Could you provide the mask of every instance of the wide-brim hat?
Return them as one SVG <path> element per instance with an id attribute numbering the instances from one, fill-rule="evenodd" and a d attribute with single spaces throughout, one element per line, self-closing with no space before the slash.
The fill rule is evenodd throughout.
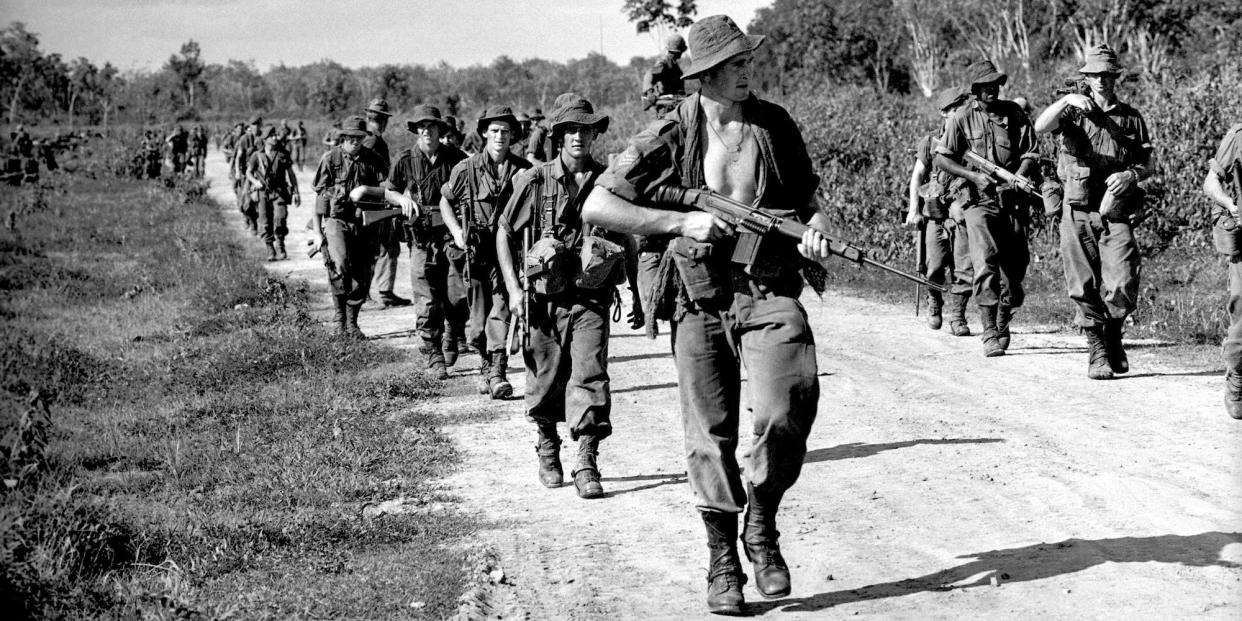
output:
<path id="1" fill-rule="evenodd" d="M 249 125 L 262 125 L 262 120 L 261 116 L 255 115 L 249 119 Z"/>
<path id="2" fill-rule="evenodd" d="M 943 89 L 937 93 L 935 101 L 938 110 L 942 111 L 956 106 L 966 99 L 970 94 L 959 86 L 954 86 Z"/>
<path id="3" fill-rule="evenodd" d="M 689 50 L 691 57 L 691 62 L 683 77 L 687 79 L 696 78 L 733 57 L 743 53 L 752 51 L 759 47 L 764 40 L 764 36 L 750 36 L 745 34 L 732 19 L 724 15 L 713 15 L 700 20 L 693 25 L 689 32 Z"/>
<path id="4" fill-rule="evenodd" d="M 363 117 L 354 115 L 347 118 L 341 121 L 340 128 L 337 132 L 339 136 L 350 136 L 363 137 L 368 135 L 366 122 Z"/>
<path id="5" fill-rule="evenodd" d="M 381 98 L 378 98 L 371 100 L 365 112 L 383 116 L 391 116 L 390 107 L 387 101 Z"/>
<path id="6" fill-rule="evenodd" d="M 494 121 L 499 121 L 509 123 L 511 130 L 515 133 L 520 130 L 520 123 L 509 106 L 497 105 L 487 108 L 479 118 L 476 125 L 476 130 L 479 135 L 485 134 L 488 125 Z"/>
<path id="7" fill-rule="evenodd" d="M 603 133 L 607 130 L 610 120 L 608 116 L 594 113 L 593 105 L 584 98 L 580 97 L 560 99 L 563 103 L 552 112 L 551 125 L 553 132 L 557 132 L 566 125 L 576 124 L 594 127 L 597 133 Z"/>
<path id="8" fill-rule="evenodd" d="M 414 108 L 412 117 L 406 120 L 406 127 L 411 132 L 416 132 L 418 124 L 427 123 L 433 123 L 439 126 L 442 132 L 451 129 L 447 121 L 442 118 L 440 110 L 437 107 L 429 105 L 419 105 Z"/>
<path id="9" fill-rule="evenodd" d="M 1083 67 L 1079 69 L 1080 73 L 1088 74 L 1103 73 L 1118 75 L 1124 71 L 1119 62 L 1116 54 L 1108 44 L 1100 44 L 1089 49 L 1084 55 L 1085 63 Z"/>
<path id="10" fill-rule="evenodd" d="M 534 108 L 528 115 L 531 120 L 534 121 L 544 120 L 546 118 L 541 109 L 539 108 Z"/>
<path id="11" fill-rule="evenodd" d="M 992 84 L 997 83 L 1003 86 L 1007 81 L 1007 74 L 1000 72 L 992 62 L 988 60 L 980 60 L 970 65 L 967 71 L 970 81 L 971 86 Z"/>

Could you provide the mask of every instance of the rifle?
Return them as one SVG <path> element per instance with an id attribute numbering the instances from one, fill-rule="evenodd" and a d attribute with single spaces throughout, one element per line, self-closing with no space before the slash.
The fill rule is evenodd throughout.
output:
<path id="1" fill-rule="evenodd" d="M 518 273 L 522 288 L 521 306 L 523 311 L 522 327 L 517 327 L 519 322 L 515 319 L 511 319 L 506 340 L 509 354 L 514 355 L 525 350 L 529 343 L 529 321 L 531 286 L 530 279 L 526 272 L 525 263 L 526 258 L 530 251 L 532 232 L 531 227 L 526 227 L 523 232 L 522 256 L 521 261 L 522 268 Z M 519 331 L 520 329 L 520 341 L 515 343 Z"/>
<path id="2" fill-rule="evenodd" d="M 921 218 L 914 234 L 914 239 L 916 246 L 916 267 L 918 275 L 924 275 L 926 271 L 926 247 L 925 243 L 926 221 Z M 920 315 L 921 302 L 921 283 L 916 282 L 914 299 L 915 313 L 916 318 Z"/>
<path id="3" fill-rule="evenodd" d="M 1007 170 L 989 161 L 971 150 L 967 150 L 964 155 L 965 161 L 974 166 L 982 172 L 1007 183 L 1027 193 L 1037 197 L 1043 197 L 1038 187 L 1032 180 Z"/>
<path id="4" fill-rule="evenodd" d="M 679 205 L 710 213 L 738 228 L 760 235 L 774 232 L 782 236 L 800 241 L 809 227 L 799 222 L 769 214 L 711 190 L 698 190 L 668 185 L 656 188 L 653 198 L 656 203 Z M 827 239 L 830 253 L 860 265 L 869 265 L 946 294 L 945 288 L 919 275 L 914 275 L 871 258 L 866 251 L 833 235 L 818 231 Z"/>

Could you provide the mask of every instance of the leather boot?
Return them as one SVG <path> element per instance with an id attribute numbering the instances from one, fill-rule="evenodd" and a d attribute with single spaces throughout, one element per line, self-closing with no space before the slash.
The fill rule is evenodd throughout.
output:
<path id="1" fill-rule="evenodd" d="M 423 338 L 423 343 L 418 350 L 426 356 L 426 367 L 429 375 L 433 378 L 443 380 L 449 377 L 446 367 L 445 359 L 442 350 L 441 338 Z"/>
<path id="2" fill-rule="evenodd" d="M 1097 380 L 1112 379 L 1114 375 L 1109 363 L 1103 327 L 1099 325 L 1081 329 L 1086 338 L 1088 347 L 1089 362 L 1087 375 L 1091 379 Z"/>
<path id="3" fill-rule="evenodd" d="M 927 323 L 930 329 L 935 330 L 941 329 L 943 322 L 942 313 L 943 303 L 940 292 L 932 291 L 928 295 L 928 312 Z"/>
<path id="4" fill-rule="evenodd" d="M 982 337 L 984 353 L 985 357 L 992 357 L 1003 356 L 1005 351 L 1001 346 L 998 338 L 999 330 L 997 325 L 998 313 L 998 307 L 994 305 L 987 306 L 981 305 L 979 307 L 983 325 L 983 332 Z"/>
<path id="5" fill-rule="evenodd" d="M 285 245 L 285 241 L 282 237 L 276 240 L 276 249 L 280 260 L 287 260 L 288 256 Z"/>
<path id="6" fill-rule="evenodd" d="M 459 355 L 458 338 L 450 333 L 444 341 L 443 350 L 443 354 L 444 362 L 447 367 L 451 367 L 457 362 Z"/>
<path id="7" fill-rule="evenodd" d="M 965 316 L 965 311 L 969 296 L 960 294 L 949 294 L 949 298 L 948 302 L 950 330 L 954 336 L 970 336 L 971 332 Z"/>
<path id="8" fill-rule="evenodd" d="M 757 494 L 754 488 L 748 484 L 748 503 L 742 537 L 743 546 L 748 559 L 752 562 L 756 588 L 763 597 L 770 599 L 788 596 L 791 590 L 790 572 L 778 546 L 779 532 L 776 528 L 775 519 L 780 499 L 779 495 L 775 496 Z"/>
<path id="9" fill-rule="evenodd" d="M 537 423 L 537 441 L 536 448 L 539 464 L 538 477 L 541 484 L 549 488 L 555 488 L 563 485 L 563 470 L 559 454 L 561 441 L 555 423 Z"/>
<path id="10" fill-rule="evenodd" d="M 598 437 L 583 433 L 579 438 L 579 443 L 576 466 L 572 474 L 576 490 L 580 498 L 589 499 L 602 497 L 604 492 L 602 486 L 596 460 L 597 458 L 599 441 Z"/>
<path id="11" fill-rule="evenodd" d="M 1104 333 L 1109 365 L 1114 374 L 1123 374 L 1129 372 L 1128 358 L 1124 350 L 1122 342 L 1124 319 L 1108 319 L 1104 327 Z"/>
<path id="12" fill-rule="evenodd" d="M 709 552 L 709 567 L 707 577 L 707 606 L 710 613 L 726 615 L 742 615 L 745 604 L 742 588 L 746 581 L 746 577 L 742 570 L 736 545 L 738 532 L 737 515 L 732 513 L 708 512 L 700 512 L 706 528 Z"/>
<path id="13" fill-rule="evenodd" d="M 1226 381 L 1225 402 L 1226 412 L 1234 419 L 1242 420 L 1242 373 L 1233 370 L 1227 371 Z"/>
<path id="14" fill-rule="evenodd" d="M 272 242 L 266 242 L 266 248 L 268 252 L 267 261 L 272 262 L 277 261 L 277 253 L 275 248 Z"/>
<path id="15" fill-rule="evenodd" d="M 345 335 L 351 338 L 359 340 L 365 340 L 366 336 L 360 329 L 358 325 L 358 317 L 361 307 L 360 305 L 345 304 L 345 323 L 343 328 Z"/>
<path id="16" fill-rule="evenodd" d="M 492 363 L 491 358 L 491 353 L 486 351 L 480 350 L 480 360 L 479 374 L 477 380 L 477 387 L 479 394 L 490 394 L 490 379 Z"/>
<path id="17" fill-rule="evenodd" d="M 342 295 L 334 295 L 334 314 L 332 320 L 332 324 L 339 335 L 343 336 L 347 334 L 346 325 L 346 297 Z"/>
<path id="18" fill-rule="evenodd" d="M 1013 317 L 1014 311 L 1010 306 L 1002 305 L 998 309 L 997 328 L 998 333 L 997 338 L 1002 349 L 1007 351 L 1010 344 L 1010 324 Z"/>
<path id="19" fill-rule="evenodd" d="M 511 397 L 513 393 L 513 388 L 507 378 L 507 370 L 508 354 L 503 351 L 491 352 L 493 364 L 489 370 L 488 381 L 489 390 L 491 398 L 495 400 L 506 399 Z"/>

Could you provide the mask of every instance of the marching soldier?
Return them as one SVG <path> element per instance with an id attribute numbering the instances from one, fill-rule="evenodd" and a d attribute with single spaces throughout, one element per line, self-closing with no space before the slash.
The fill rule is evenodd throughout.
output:
<path id="1" fill-rule="evenodd" d="M 1209 165 L 1209 169 L 1204 181 L 1204 191 L 1215 203 L 1213 214 L 1214 225 L 1213 236 L 1217 251 L 1229 257 L 1229 295 L 1227 308 L 1231 319 L 1227 334 L 1222 344 L 1222 355 L 1226 368 L 1226 380 L 1225 403 L 1226 411 L 1233 419 L 1242 419 L 1242 222 L 1239 218 L 1239 207 L 1242 203 L 1242 123 L 1237 123 L 1227 131 Z"/>
<path id="2" fill-rule="evenodd" d="M 258 206 L 254 203 L 246 177 L 246 168 L 252 155 L 263 148 L 262 127 L 262 118 L 257 115 L 251 118 L 247 131 L 237 142 L 234 146 L 234 153 L 233 168 L 235 177 L 241 185 L 239 196 L 239 210 L 244 216 L 247 228 L 252 235 L 258 236 Z"/>
<path id="3" fill-rule="evenodd" d="M 971 183 L 962 187 L 968 198 L 964 207 L 973 271 L 973 293 L 983 321 L 982 337 L 985 357 L 1003 356 L 1010 343 L 1010 324 L 1014 312 L 1024 301 L 1023 281 L 1029 262 L 1026 228 L 1027 219 L 1026 198 L 1016 189 L 997 186 L 998 181 L 984 172 L 969 169 L 960 161 L 968 150 L 1001 167 L 1028 179 L 1038 160 L 1033 131 L 1029 119 L 1015 103 L 999 99 L 999 89 L 1007 80 L 1007 75 L 998 71 L 990 61 L 984 60 L 970 65 L 972 101 L 960 108 L 950 117 L 942 143 L 937 149 L 936 166 Z"/>
<path id="4" fill-rule="evenodd" d="M 1086 335 L 1089 351 L 1088 378 L 1109 379 L 1130 369 L 1121 341 L 1125 318 L 1134 311 L 1139 294 L 1140 251 L 1129 219 L 1142 209 L 1144 194 L 1137 184 L 1154 170 L 1153 148 L 1145 121 L 1136 109 L 1118 100 L 1114 89 L 1122 69 L 1113 50 L 1104 43 L 1086 52 L 1086 64 L 1079 70 L 1091 90 L 1090 96 L 1074 93 L 1065 95 L 1040 113 L 1035 126 L 1036 132 L 1051 132 L 1059 136 L 1057 171 L 1062 182 L 1063 206 L 1061 215 L 1060 246 L 1069 297 L 1077 304 L 1075 323 Z"/>
<path id="5" fill-rule="evenodd" d="M 387 201 L 401 206 L 410 230 L 409 249 L 417 333 L 422 340 L 421 352 L 427 357 L 426 364 L 431 375 L 440 379 L 448 378 L 446 366 L 452 366 L 457 360 L 468 314 L 463 274 L 465 254 L 452 245 L 452 239 L 440 213 L 441 187 L 449 180 L 451 170 L 467 156 L 458 149 L 440 142 L 441 133 L 452 131 L 435 106 L 421 105 L 414 109 L 414 117 L 406 121 L 407 129 L 416 136 L 415 146 L 399 154 L 385 183 Z"/>
<path id="6" fill-rule="evenodd" d="M 288 259 L 284 241 L 288 231 L 287 225 L 288 204 L 299 206 L 301 202 L 296 179 L 288 155 L 280 149 L 280 139 L 275 136 L 268 136 L 264 142 L 264 150 L 252 155 L 247 166 L 247 180 L 254 198 L 260 233 L 268 251 L 268 261 Z"/>
<path id="7" fill-rule="evenodd" d="M 299 120 L 290 137 L 291 145 L 291 157 L 292 161 L 297 167 L 298 171 L 304 170 L 305 151 L 307 146 L 307 139 L 308 133 L 303 122 Z"/>
<path id="8" fill-rule="evenodd" d="M 365 338 L 357 323 L 359 311 L 367 299 L 376 249 L 374 235 L 363 226 L 358 203 L 362 200 L 365 187 L 380 186 L 386 176 L 381 163 L 373 151 L 363 148 L 362 143 L 367 134 L 367 122 L 361 116 L 353 116 L 343 120 L 337 133 L 340 144 L 321 156 L 312 185 L 318 196 L 313 224 L 316 234 L 311 248 L 312 252 L 326 250 L 325 264 L 334 298 L 336 313 L 334 317 L 340 334 L 359 339 Z"/>
<path id="9" fill-rule="evenodd" d="M 394 290 L 402 238 L 399 224 L 393 218 L 374 224 L 375 236 L 379 243 L 375 266 L 375 286 L 378 291 L 379 301 L 385 308 L 411 305 L 410 300 L 395 295 Z M 368 135 L 363 142 L 363 147 L 374 152 L 386 171 L 390 169 L 391 163 L 389 148 L 383 136 L 391 114 L 388 102 L 380 97 L 372 100 L 365 111 L 367 123 Z"/>
<path id="10" fill-rule="evenodd" d="M 750 90 L 753 54 L 763 38 L 746 36 L 726 15 L 699 19 L 689 32 L 692 61 L 686 76 L 700 78 L 701 90 L 635 137 L 602 176 L 583 207 L 583 220 L 613 230 L 636 234 L 674 236 L 661 260 L 670 279 L 656 282 L 651 302 L 659 318 L 671 320 L 687 456 L 687 472 L 707 533 L 709 556 L 707 607 L 713 613 L 740 614 L 745 603 L 741 588 L 745 578 L 738 555 L 738 514 L 746 509 L 742 539 L 761 596 L 775 598 L 790 594 L 790 575 L 779 548 L 776 517 L 781 499 L 799 476 L 819 396 L 814 338 L 799 297 L 803 287 L 802 260 L 822 261 L 830 252 L 822 232 L 827 220 L 814 201 L 819 183 L 798 126 L 781 106 L 757 98 Z M 707 212 L 660 209 L 651 200 L 663 184 L 709 188 L 778 217 L 795 218 L 811 226 L 799 244 L 765 236 L 761 245 L 751 232 L 736 238 L 731 224 Z M 740 360 L 746 361 L 750 410 L 754 411 L 754 434 L 744 472 L 733 456 L 739 439 Z"/>
<path id="11" fill-rule="evenodd" d="M 536 423 L 539 482 L 548 487 L 559 487 L 563 481 L 557 422 L 566 422 L 572 439 L 578 442 L 576 466 L 570 474 L 580 498 L 597 498 L 603 494 L 597 462 L 599 442 L 611 434 L 608 359 L 609 315 L 618 276 L 625 278 L 624 247 L 603 239 L 581 220 L 581 206 L 604 168 L 590 156 L 595 137 L 608 129 L 609 117 L 597 114 L 587 100 L 573 96 L 552 113 L 552 131 L 561 148 L 558 156 L 516 177 L 513 196 L 501 217 L 495 246 L 508 292 L 515 323 L 525 321 L 528 337 L 522 351 L 527 372 L 525 395 L 527 417 Z M 585 240 L 602 248 L 621 250 L 611 261 L 593 263 L 594 273 L 583 272 L 579 257 Z M 528 281 L 525 293 L 516 271 L 512 249 L 515 244 L 526 249 L 520 263 Z M 525 234 L 532 243 L 518 243 Z M 611 235 L 625 242 L 633 238 Z M 526 304 L 517 302 L 527 295 Z"/>
<path id="12" fill-rule="evenodd" d="M 162 141 L 155 134 L 152 130 L 147 130 L 142 143 L 145 161 L 146 177 L 150 179 L 159 178 L 162 174 Z"/>
<path id="13" fill-rule="evenodd" d="M 548 161 L 549 157 L 553 156 L 549 130 L 543 123 L 545 117 L 540 108 L 534 108 L 529 115 L 531 126 L 525 150 L 526 159 L 535 165 Z"/>
<path id="14" fill-rule="evenodd" d="M 189 136 L 183 126 L 179 125 L 168 136 L 165 140 L 169 147 L 171 162 L 174 174 L 181 175 L 185 170 L 187 162 L 187 156 L 189 149 Z"/>
<path id="15" fill-rule="evenodd" d="M 208 137 L 205 129 L 200 125 L 196 125 L 191 132 L 189 142 L 189 151 L 193 177 L 201 178 L 204 174 L 206 154 L 207 156 Z"/>
<path id="16" fill-rule="evenodd" d="M 442 189 L 441 213 L 458 249 L 467 251 L 469 321 L 467 339 L 481 354 L 479 392 L 498 400 L 512 396 L 512 387 L 507 378 L 507 334 L 510 312 L 506 289 L 496 261 L 495 240 L 497 221 L 511 195 L 514 174 L 531 167 L 530 162 L 510 152 L 510 139 L 521 127 L 509 106 L 490 106 L 479 119 L 475 130 L 485 141 L 483 151 L 464 160 L 454 167 L 449 180 Z M 453 212 L 460 208 L 461 219 Z"/>
<path id="17" fill-rule="evenodd" d="M 445 131 L 440 138 L 440 142 L 445 145 L 461 149 L 463 136 L 458 120 L 455 116 L 449 115 L 444 116 Z"/>
<path id="18" fill-rule="evenodd" d="M 947 175 L 933 166 L 932 158 L 949 117 L 970 95 L 957 87 L 951 87 L 939 92 L 936 103 L 943 121 L 941 130 L 935 134 L 922 137 L 916 147 L 916 158 L 911 175 L 908 208 L 905 224 L 909 227 L 922 227 L 919 243 L 923 244 L 926 258 L 925 276 L 934 283 L 945 285 L 948 278 L 950 290 L 949 307 L 951 333 L 955 336 L 970 336 L 970 331 L 965 316 L 965 307 L 970 295 L 971 280 L 968 236 L 958 208 L 956 217 L 951 217 Z M 928 326 L 937 331 L 942 325 L 943 298 L 939 291 L 928 289 Z"/>
<path id="19" fill-rule="evenodd" d="M 680 99 L 685 96 L 684 77 L 678 61 L 686 49 L 685 40 L 679 34 L 670 34 L 665 41 L 666 55 L 657 62 L 647 77 L 648 87 L 644 93 L 645 108 L 655 108 L 655 113 L 658 117 L 673 109 Z"/>

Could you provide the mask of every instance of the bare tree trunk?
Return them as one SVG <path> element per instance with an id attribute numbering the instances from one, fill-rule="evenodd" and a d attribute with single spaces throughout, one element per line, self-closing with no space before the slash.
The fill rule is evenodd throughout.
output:
<path id="1" fill-rule="evenodd" d="M 22 88 L 26 79 L 24 74 L 19 80 L 15 87 L 14 92 L 9 105 L 8 118 L 8 124 L 11 126 L 15 124 L 17 106 L 20 98 Z"/>

